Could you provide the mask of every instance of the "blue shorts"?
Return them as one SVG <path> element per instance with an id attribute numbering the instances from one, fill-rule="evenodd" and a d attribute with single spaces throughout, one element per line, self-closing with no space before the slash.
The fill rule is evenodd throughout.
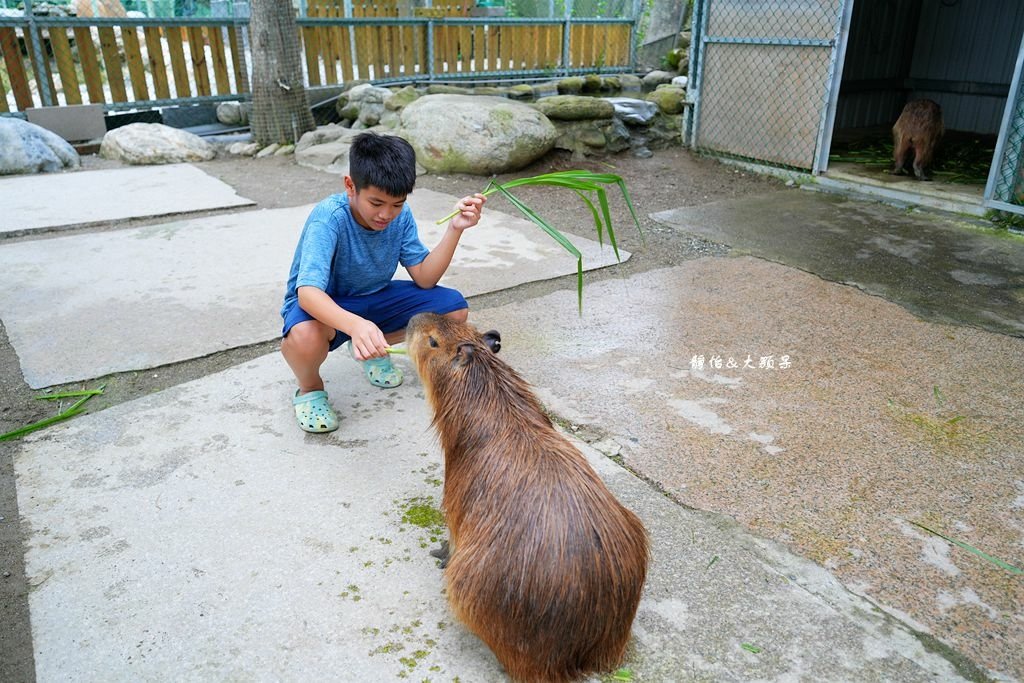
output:
<path id="1" fill-rule="evenodd" d="M 332 298 L 339 307 L 373 322 L 384 334 L 404 329 L 415 313 L 430 312 L 442 315 L 458 310 L 468 308 L 468 303 L 461 293 L 456 290 L 440 286 L 424 289 L 407 280 L 393 280 L 384 289 L 368 295 Z M 295 302 L 284 315 L 283 336 L 287 336 L 291 328 L 298 323 L 315 319 Z M 339 330 L 330 344 L 329 350 L 333 351 L 351 338 Z"/>

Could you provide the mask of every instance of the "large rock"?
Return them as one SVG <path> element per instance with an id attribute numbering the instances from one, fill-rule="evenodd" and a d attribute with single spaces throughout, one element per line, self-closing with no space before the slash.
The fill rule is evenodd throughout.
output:
<path id="1" fill-rule="evenodd" d="M 660 111 L 666 114 L 673 115 L 681 113 L 684 108 L 686 100 L 686 90 L 677 86 L 667 85 L 662 85 L 646 96 L 646 100 L 657 105 Z"/>
<path id="2" fill-rule="evenodd" d="M 671 83 L 671 80 L 678 75 L 675 71 L 654 70 L 645 75 L 642 80 L 645 87 L 649 89 L 655 89 L 658 85 Z"/>
<path id="3" fill-rule="evenodd" d="M 573 95 L 557 95 L 542 99 L 533 104 L 534 108 L 546 115 L 551 120 L 569 120 L 610 119 L 614 114 L 614 106 L 605 99 Z"/>
<path id="4" fill-rule="evenodd" d="M 659 110 L 654 102 L 633 98 L 619 97 L 604 98 L 613 105 L 616 116 L 627 125 L 645 125 L 650 123 L 654 118 Z"/>
<path id="5" fill-rule="evenodd" d="M 344 175 L 348 173 L 348 160 L 351 144 L 354 139 L 361 131 L 334 125 L 320 127 L 303 135 L 295 148 L 295 160 L 299 165 L 317 169 L 336 174 Z"/>
<path id="6" fill-rule="evenodd" d="M 192 133 L 160 124 L 134 123 L 109 131 L 101 141 L 100 154 L 104 158 L 120 160 L 130 164 L 141 165 L 204 161 L 215 158 L 215 151 L 212 145 Z"/>
<path id="7" fill-rule="evenodd" d="M 0 175 L 59 171 L 66 167 L 78 167 L 80 163 L 79 155 L 70 144 L 52 132 L 37 125 L 16 118 L 0 117 Z"/>
<path id="8" fill-rule="evenodd" d="M 387 102 L 393 97 L 393 93 L 388 89 L 367 84 L 362 84 L 354 87 L 345 93 L 348 105 L 341 114 L 344 119 L 351 118 L 350 114 L 357 112 L 356 119 L 363 127 L 369 128 L 377 125 L 385 114 Z"/>
<path id="9" fill-rule="evenodd" d="M 552 148 L 557 132 L 549 119 L 533 107 L 504 98 L 485 96 L 444 95 L 427 95 L 408 105 L 402 112 L 404 134 L 416 151 L 418 159 L 428 171 L 437 173 L 456 172 L 484 175 L 518 170 L 545 154 Z"/>
<path id="10" fill-rule="evenodd" d="M 252 104 L 248 102 L 244 103 L 238 102 L 224 102 L 217 105 L 216 114 L 218 121 L 226 125 L 243 126 L 248 125 L 252 110 Z"/>

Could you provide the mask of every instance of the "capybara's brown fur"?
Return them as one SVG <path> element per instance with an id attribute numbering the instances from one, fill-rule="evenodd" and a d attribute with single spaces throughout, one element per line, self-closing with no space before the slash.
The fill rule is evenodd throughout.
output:
<path id="1" fill-rule="evenodd" d="M 645 579 L 649 553 L 647 534 L 639 518 L 616 500 L 577 448 L 555 430 L 527 383 L 488 348 L 488 340 L 471 326 L 429 313 L 415 316 L 407 328 L 408 352 L 423 382 L 445 458 L 443 508 L 449 531 L 450 555 L 445 571 L 448 597 L 456 616 L 490 647 L 513 680 L 535 682 L 573 681 L 589 673 L 613 669 L 623 658 Z"/>
<path id="2" fill-rule="evenodd" d="M 921 99 L 908 102 L 893 127 L 894 151 L 894 164 L 892 173 L 898 175 L 906 172 L 907 162 L 911 163 L 914 176 L 919 180 L 931 180 L 926 171 L 933 161 L 935 150 L 944 133 L 944 127 L 940 105 L 931 100 Z"/>

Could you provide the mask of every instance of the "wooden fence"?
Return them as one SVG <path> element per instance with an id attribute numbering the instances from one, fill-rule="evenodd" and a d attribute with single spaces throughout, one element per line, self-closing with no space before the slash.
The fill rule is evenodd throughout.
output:
<path id="1" fill-rule="evenodd" d="M 37 106 L 100 103 L 111 109 L 133 106 L 222 100 L 243 97 L 249 92 L 247 20 L 228 19 L 36 18 L 30 27 L 27 20 L 0 18 L 0 112 L 22 111 Z M 354 7 L 350 18 L 336 4 L 321 2 L 309 6 L 308 17 L 298 19 L 307 86 L 316 89 L 362 78 L 376 82 L 416 82 L 490 76 L 507 78 L 598 71 L 622 71 L 631 68 L 632 20 L 603 19 L 541 20 L 420 16 L 399 17 L 395 8 Z M 456 4 L 441 11 L 461 11 Z"/>

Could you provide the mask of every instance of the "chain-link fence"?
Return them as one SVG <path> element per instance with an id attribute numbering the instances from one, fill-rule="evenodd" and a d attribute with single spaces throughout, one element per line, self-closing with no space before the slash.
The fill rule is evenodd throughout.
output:
<path id="1" fill-rule="evenodd" d="M 701 4 L 695 17 L 695 97 L 692 144 L 702 151 L 798 169 L 812 170 L 824 127 L 830 86 L 836 66 L 836 46 L 845 0 L 720 0 Z"/>
<path id="2" fill-rule="evenodd" d="M 250 96 L 253 57 L 248 28 L 250 6 L 242 0 L 72 0 L 63 4 L 38 4 L 28 14 L 21 8 L 0 12 L 0 113 L 21 112 L 30 107 L 101 103 L 107 111 L 178 104 L 211 103 Z M 565 5 L 556 4 L 557 17 L 533 18 L 510 16 L 500 0 L 481 0 L 475 5 L 444 4 L 439 0 L 371 5 L 342 0 L 301 0 L 297 5 L 302 72 L 306 88 L 330 88 L 357 79 L 380 83 L 549 77 L 590 71 L 624 71 L 632 69 L 635 37 L 633 16 L 578 18 L 564 16 Z M 578 8 L 590 12 L 617 12 L 628 4 L 619 0 L 591 0 Z"/>
<path id="3" fill-rule="evenodd" d="M 999 142 L 996 152 L 996 158 L 992 171 L 993 175 L 986 198 L 998 208 L 1020 214 L 1024 214 L 1024 162 L 1021 152 L 1024 141 L 1024 81 L 1018 73 L 1017 87 L 1008 94 L 1012 99 L 1010 111 L 1005 124 L 1006 129 Z"/>

